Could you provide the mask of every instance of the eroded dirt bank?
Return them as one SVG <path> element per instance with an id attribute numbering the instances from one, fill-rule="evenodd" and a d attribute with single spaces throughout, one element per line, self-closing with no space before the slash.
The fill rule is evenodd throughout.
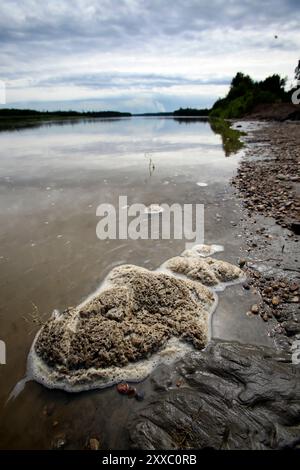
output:
<path id="1" fill-rule="evenodd" d="M 240 228 L 245 235 L 240 262 L 248 277 L 243 289 L 258 294 L 259 301 L 245 314 L 252 318 L 260 316 L 262 325 L 268 324 L 267 334 L 275 339 L 273 348 L 213 340 L 204 351 L 188 355 L 177 363 L 176 372 L 181 377 L 175 381 L 170 370 L 155 371 L 152 380 L 159 374 L 160 384 L 164 376 L 164 382 L 159 394 L 154 393 L 146 400 L 143 408 L 133 416 L 128 425 L 130 443 L 133 448 L 201 448 L 230 449 L 261 449 L 300 448 L 300 370 L 298 350 L 300 339 L 299 285 L 299 198 L 300 123 L 279 123 L 234 124 L 239 127 L 245 127 L 249 134 L 245 137 L 246 152 L 233 183 L 245 209 Z"/>

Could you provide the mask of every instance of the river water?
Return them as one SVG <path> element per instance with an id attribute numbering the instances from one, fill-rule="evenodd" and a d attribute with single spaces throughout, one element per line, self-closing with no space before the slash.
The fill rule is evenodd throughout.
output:
<path id="1" fill-rule="evenodd" d="M 100 203 L 110 203 L 117 207 L 119 195 L 127 196 L 128 203 L 159 204 L 205 204 L 205 242 L 223 245 L 225 250 L 218 257 L 237 264 L 241 242 L 238 224 L 241 216 L 239 201 L 234 196 L 229 181 L 236 171 L 240 154 L 225 156 L 221 136 L 213 132 L 209 123 L 204 120 L 178 120 L 162 118 L 131 118 L 117 120 L 97 120 L 68 123 L 49 123 L 40 126 L 0 132 L 0 339 L 6 343 L 6 365 L 0 365 L 0 448 L 50 448 L 61 438 L 67 448 L 83 448 L 88 438 L 96 435 L 103 448 L 124 448 L 127 444 L 122 425 L 135 407 L 143 406 L 134 400 L 125 400 L 112 389 L 73 395 L 54 390 L 49 390 L 34 382 L 29 382 L 18 396 L 7 403 L 10 392 L 26 372 L 26 358 L 32 342 L 41 322 L 48 318 L 53 310 L 77 305 L 93 292 L 113 267 L 125 263 L 135 264 L 153 270 L 167 259 L 183 252 L 185 240 L 99 240 L 96 235 L 97 218 L 96 209 Z M 244 291 L 240 284 L 220 293 L 220 301 L 213 318 L 213 336 L 233 340 L 265 343 L 265 335 L 258 331 L 256 319 L 249 319 L 245 313 L 253 301 L 251 294 Z M 141 386 L 151 394 L 151 380 L 147 379 Z"/>

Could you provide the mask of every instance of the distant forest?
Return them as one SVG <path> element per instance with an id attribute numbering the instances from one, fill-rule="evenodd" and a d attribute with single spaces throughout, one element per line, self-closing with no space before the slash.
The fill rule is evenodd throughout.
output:
<path id="1" fill-rule="evenodd" d="M 80 112 L 69 110 L 71 111 L 39 111 L 28 109 L 12 109 L 4 108 L 0 110 L 0 118 L 12 119 L 19 118 L 29 119 L 33 118 L 74 118 L 79 117 L 93 118 L 97 117 L 104 118 L 127 117 L 131 117 L 131 113 L 125 113 L 114 111 L 94 111 Z"/>

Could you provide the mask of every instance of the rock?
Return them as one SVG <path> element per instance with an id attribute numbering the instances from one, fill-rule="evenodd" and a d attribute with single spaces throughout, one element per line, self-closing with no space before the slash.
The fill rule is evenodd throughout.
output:
<path id="1" fill-rule="evenodd" d="M 54 439 L 52 443 L 52 448 L 55 450 L 60 450 L 64 448 L 65 447 L 67 443 L 67 439 L 65 434 L 64 433 L 60 433 L 62 434 L 57 435 Z"/>
<path id="2" fill-rule="evenodd" d="M 284 323 L 284 327 L 287 335 L 289 336 L 293 336 L 299 333 L 300 333 L 300 323 L 298 323 L 293 321 L 289 321 Z"/>
<path id="3" fill-rule="evenodd" d="M 100 443 L 98 439 L 94 438 L 90 438 L 89 441 L 89 449 L 92 450 L 96 451 L 100 449 Z"/>
<path id="4" fill-rule="evenodd" d="M 143 406 L 131 416 L 127 426 L 130 438 L 130 447 L 136 449 L 202 449 L 206 448 L 221 449 L 274 449 L 297 448 L 300 438 L 300 368 L 289 362 L 290 355 L 284 354 L 279 355 L 274 349 L 221 341 L 212 341 L 204 351 L 191 353 L 178 363 L 177 368 L 187 385 L 169 390 L 162 394 L 156 392 L 145 401 Z"/>
<path id="5" fill-rule="evenodd" d="M 137 391 L 135 397 L 137 401 L 143 401 L 145 397 L 145 393 L 140 391 Z"/>
<path id="6" fill-rule="evenodd" d="M 300 223 L 298 222 L 293 222 L 290 224 L 290 228 L 295 234 L 299 235 L 300 233 Z"/>
<path id="7" fill-rule="evenodd" d="M 254 314 L 258 314 L 259 312 L 259 308 L 257 304 L 253 304 L 255 305 L 252 305 L 251 310 L 252 313 Z"/>
<path id="8" fill-rule="evenodd" d="M 240 268 L 243 268 L 246 264 L 246 259 L 242 258 L 240 259 L 239 260 L 239 264 Z"/>
<path id="9" fill-rule="evenodd" d="M 277 296 L 273 296 L 272 301 L 271 301 L 273 306 L 276 306 L 280 304 L 280 298 Z"/>
<path id="10" fill-rule="evenodd" d="M 124 395 L 128 394 L 129 386 L 127 383 L 122 383 L 118 384 L 116 388 L 119 393 Z"/>
<path id="11" fill-rule="evenodd" d="M 132 387 L 131 386 L 128 390 L 127 394 L 128 398 L 134 398 L 136 396 L 137 392 L 136 388 Z"/>

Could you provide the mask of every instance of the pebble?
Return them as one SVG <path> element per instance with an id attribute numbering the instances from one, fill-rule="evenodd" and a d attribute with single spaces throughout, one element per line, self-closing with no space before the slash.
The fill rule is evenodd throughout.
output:
<path id="1" fill-rule="evenodd" d="M 276 306 L 280 304 L 280 300 L 279 297 L 275 296 L 272 298 L 272 305 Z"/>
<path id="2" fill-rule="evenodd" d="M 258 314 L 259 310 L 259 308 L 257 304 L 253 304 L 255 305 L 252 305 L 251 310 L 252 313 L 254 314 Z"/>
<path id="3" fill-rule="evenodd" d="M 132 387 L 129 387 L 127 394 L 128 398 L 132 398 L 136 397 L 137 393 L 137 392 L 136 388 Z"/>
<path id="4" fill-rule="evenodd" d="M 145 396 L 144 392 L 136 392 L 136 393 L 135 397 L 137 401 L 143 401 Z"/>
<path id="5" fill-rule="evenodd" d="M 52 444 L 52 448 L 56 450 L 58 450 L 62 449 L 66 446 L 67 442 L 67 439 L 65 434 L 60 434 L 54 438 L 54 440 Z"/>
<path id="6" fill-rule="evenodd" d="M 117 385 L 117 391 L 121 394 L 125 395 L 128 394 L 129 389 L 129 385 L 126 383 L 121 383 Z"/>
<path id="7" fill-rule="evenodd" d="M 100 443 L 98 439 L 94 438 L 90 438 L 89 441 L 89 449 L 95 451 L 99 450 L 100 448 Z"/>

